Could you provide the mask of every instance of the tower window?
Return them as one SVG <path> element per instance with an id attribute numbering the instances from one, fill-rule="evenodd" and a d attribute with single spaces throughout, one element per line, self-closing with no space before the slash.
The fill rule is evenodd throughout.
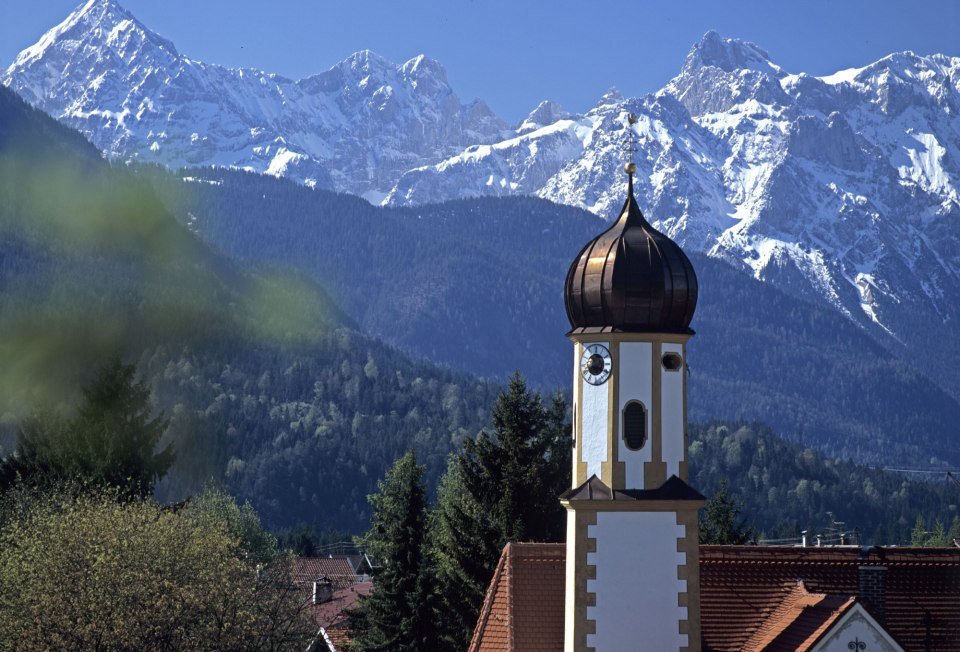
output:
<path id="1" fill-rule="evenodd" d="M 628 449 L 636 451 L 641 449 L 644 445 L 647 438 L 646 423 L 647 419 L 646 410 L 642 403 L 638 401 L 629 401 L 623 409 L 623 439 Z"/>
<path id="2" fill-rule="evenodd" d="M 662 356 L 662 364 L 664 368 L 669 371 L 679 371 L 682 367 L 683 362 L 681 357 L 678 353 L 674 353 L 667 353 Z"/>

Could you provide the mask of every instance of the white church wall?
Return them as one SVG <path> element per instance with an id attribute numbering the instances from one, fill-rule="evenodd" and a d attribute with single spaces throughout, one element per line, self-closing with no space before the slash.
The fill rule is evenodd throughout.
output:
<path id="1" fill-rule="evenodd" d="M 601 477 L 602 462 L 607 461 L 609 390 L 608 384 L 592 385 L 581 377 L 579 383 L 581 389 L 582 429 L 582 443 L 581 460 L 586 463 L 587 469 L 586 473 L 588 479 L 592 474 Z M 602 342 L 603 346 L 609 346 L 607 342 Z"/>
<path id="2" fill-rule="evenodd" d="M 652 402 L 652 377 L 650 372 L 652 361 L 652 344 L 643 342 L 624 342 L 620 344 L 619 367 L 619 412 L 622 416 L 625 405 L 632 400 L 639 400 L 646 408 L 646 429 L 648 440 L 639 451 L 631 451 L 626 445 L 623 439 L 623 419 L 619 420 L 620 431 L 617 435 L 618 447 L 618 459 L 625 464 L 625 488 L 636 489 L 644 489 L 644 463 L 650 461 L 652 448 L 649 440 L 652 430 L 651 414 Z"/>
<path id="3" fill-rule="evenodd" d="M 663 459 L 666 464 L 667 477 L 674 475 L 680 476 L 680 462 L 684 459 L 685 453 L 684 422 L 685 407 L 683 403 L 683 377 L 685 372 L 683 368 L 677 371 L 670 371 L 664 368 L 660 361 L 656 361 L 661 377 L 661 423 Z M 683 348 L 681 344 L 663 343 L 662 348 L 662 354 L 675 353 L 682 356 Z"/>
<path id="4" fill-rule="evenodd" d="M 596 551 L 587 554 L 587 563 L 596 566 L 596 578 L 587 581 L 587 591 L 596 594 L 595 605 L 587 607 L 587 618 L 596 621 L 595 634 L 587 634 L 587 645 L 605 652 L 648 650 L 659 652 L 678 650 L 688 644 L 688 635 L 679 633 L 679 622 L 687 618 L 687 608 L 678 606 L 678 595 L 686 590 L 686 580 L 677 579 L 678 566 L 686 563 L 686 554 L 677 550 L 677 539 L 685 535 L 685 527 L 676 523 L 676 512 L 599 512 L 596 524 L 588 527 L 588 536 L 596 540 Z"/>

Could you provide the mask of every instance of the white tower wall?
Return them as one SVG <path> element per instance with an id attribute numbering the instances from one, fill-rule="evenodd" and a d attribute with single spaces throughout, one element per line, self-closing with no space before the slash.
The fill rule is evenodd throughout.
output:
<path id="1" fill-rule="evenodd" d="M 622 415 L 627 403 L 634 400 L 642 403 L 646 411 L 646 425 L 647 441 L 639 451 L 633 451 L 628 448 L 623 438 L 623 418 L 618 419 L 617 447 L 619 460 L 624 463 L 625 477 L 625 488 L 644 488 L 644 464 L 651 461 L 652 405 L 652 344 L 645 342 L 622 342 L 619 346 L 619 354 L 618 374 L 615 380 L 619 382 L 619 415 Z"/>
<path id="2" fill-rule="evenodd" d="M 662 456 L 665 463 L 667 477 L 674 475 L 686 480 L 680 466 L 686 457 L 686 452 L 684 388 L 685 382 L 685 359 L 679 370 L 673 371 L 666 369 L 658 359 L 657 364 L 660 373 L 661 401 L 660 409 L 661 423 Z M 662 343 L 662 354 L 674 353 L 683 357 L 683 345 L 675 343 Z"/>
<path id="3" fill-rule="evenodd" d="M 679 650 L 688 646 L 688 634 L 681 634 L 678 626 L 664 627 L 665 623 L 678 623 L 688 619 L 687 606 L 679 606 L 680 596 L 687 592 L 687 580 L 678 578 L 678 568 L 686 563 L 686 553 L 677 551 L 677 540 L 685 537 L 685 526 L 677 524 L 677 513 L 669 512 L 603 512 L 597 514 L 597 523 L 588 527 L 589 536 L 596 541 L 596 551 L 587 555 L 587 563 L 596 567 L 596 578 L 587 581 L 587 590 L 595 595 L 595 605 L 587 607 L 587 617 L 595 622 L 595 633 L 587 635 L 587 646 L 599 651 L 610 652 Z"/>
<path id="4" fill-rule="evenodd" d="M 582 444 L 581 459 L 586 465 L 586 476 L 596 475 L 602 477 L 602 464 L 607 461 L 608 443 L 609 401 L 610 388 L 606 383 L 601 385 L 593 385 L 584 380 L 579 372 L 579 354 L 576 366 L 580 388 L 582 416 L 581 420 Z M 609 347 L 609 342 L 599 342 L 605 346 Z M 582 351 L 582 347 L 576 346 L 578 353 Z"/>

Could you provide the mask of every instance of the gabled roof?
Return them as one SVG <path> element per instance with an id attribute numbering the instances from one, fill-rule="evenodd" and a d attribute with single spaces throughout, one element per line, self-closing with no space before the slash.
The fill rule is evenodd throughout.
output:
<path id="1" fill-rule="evenodd" d="M 906 651 L 960 651 L 960 548 L 803 548 L 702 545 L 700 549 L 701 632 L 704 652 L 739 652 L 766 641 L 775 646 L 762 649 L 793 649 L 791 641 L 808 641 L 811 647 L 834 625 L 838 626 L 855 610 L 870 611 L 858 599 L 860 566 L 885 567 L 886 611 L 882 627 Z M 469 651 L 557 650 L 563 648 L 566 545 L 558 544 L 507 544 L 491 581 Z M 797 591 L 800 579 L 806 596 Z"/>
<path id="2" fill-rule="evenodd" d="M 309 605 L 320 631 L 320 637 L 330 652 L 341 652 L 347 649 L 351 640 L 351 633 L 349 625 L 349 611 L 356 607 L 360 598 L 370 594 L 373 588 L 372 582 L 365 581 L 334 591 L 331 600 L 317 605 Z M 322 647 L 310 649 L 325 649 Z"/>
<path id="3" fill-rule="evenodd" d="M 330 600 L 316 605 L 311 605 L 317 625 L 326 628 L 330 628 L 344 623 L 347 619 L 348 611 L 356 606 L 359 598 L 370 594 L 373 588 L 373 582 L 368 581 L 359 583 L 334 591 Z"/>
<path id="4" fill-rule="evenodd" d="M 565 578 L 565 544 L 508 543 L 504 548 L 487 592 L 469 650 L 475 652 L 513 651 L 550 652 L 563 649 Z"/>
<path id="5" fill-rule="evenodd" d="M 799 581 L 793 589 L 773 612 L 754 632 L 744 647 L 745 652 L 806 652 L 856 603 L 856 597 L 809 592 L 803 582 Z"/>
<path id="6" fill-rule="evenodd" d="M 358 582 L 355 570 L 347 556 L 313 557 L 299 557 L 294 562 L 292 572 L 293 581 L 298 587 L 303 588 L 308 586 L 312 589 L 312 583 L 322 578 L 327 578 L 333 583 L 334 589 L 345 588 Z"/>
<path id="7" fill-rule="evenodd" d="M 886 612 L 882 627 L 907 650 L 946 650 L 960 650 L 960 548 L 875 548 L 727 546 L 702 545 L 700 551 L 701 626 L 704 649 L 716 652 L 742 651 L 750 639 L 774 614 L 801 579 L 809 592 L 855 597 L 859 591 L 859 566 L 885 566 Z"/>

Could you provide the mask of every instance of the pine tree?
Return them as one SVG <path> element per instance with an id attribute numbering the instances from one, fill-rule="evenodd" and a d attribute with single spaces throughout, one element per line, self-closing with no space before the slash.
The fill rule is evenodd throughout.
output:
<path id="1" fill-rule="evenodd" d="M 925 543 L 926 546 L 931 547 L 946 547 L 948 544 L 946 529 L 942 521 L 938 519 L 935 523 L 934 529 L 930 536 Z"/>
<path id="2" fill-rule="evenodd" d="M 415 454 L 411 451 L 398 460 L 379 484 L 379 492 L 369 497 L 373 510 L 371 528 L 367 536 L 368 552 L 383 565 L 383 570 L 375 576 L 373 592 L 361 601 L 359 612 L 354 615 L 353 625 L 356 636 L 354 647 L 360 650 L 387 650 L 400 652 L 432 649 L 436 636 L 434 620 L 434 592 L 432 566 L 428 560 L 426 491 L 423 481 L 424 467 L 417 464 Z"/>
<path id="3" fill-rule="evenodd" d="M 493 433 L 484 431 L 474 440 L 467 441 L 461 454 L 455 455 L 441 484 L 433 525 L 445 639 L 452 649 L 466 649 L 486 590 L 502 548 L 509 541 L 562 541 L 564 534 L 564 514 L 557 498 L 568 487 L 571 449 L 565 402 L 560 395 L 554 397 L 549 408 L 545 408 L 538 393 L 531 393 L 519 374 L 515 373 L 505 391 L 501 392 L 493 412 Z"/>
<path id="4" fill-rule="evenodd" d="M 487 520 L 482 517 L 482 506 L 465 490 L 457 457 L 451 456 L 447 471 L 441 479 L 431 523 L 432 543 L 437 561 L 437 581 L 440 592 L 440 609 L 438 615 L 439 643 L 438 650 L 464 650 L 469 646 L 470 636 L 491 575 L 490 558 L 495 560 L 499 552 Z"/>
<path id="5" fill-rule="evenodd" d="M 925 529 L 925 523 L 922 514 L 918 514 L 916 519 L 914 528 L 911 534 L 911 546 L 916 547 L 922 547 L 926 545 L 927 537 L 927 533 Z"/>
<path id="6" fill-rule="evenodd" d="M 699 540 L 701 544 L 731 544 L 740 545 L 749 543 L 756 540 L 755 527 L 747 525 L 745 519 L 740 519 L 742 504 L 728 495 L 727 480 L 723 478 L 717 491 L 706 503 L 701 514 Z"/>
<path id="7" fill-rule="evenodd" d="M 175 459 L 171 446 L 158 450 L 169 423 L 163 416 L 152 417 L 151 392 L 143 380 L 136 380 L 136 366 L 126 364 L 117 356 L 96 370 L 93 380 L 82 389 L 82 398 L 75 417 L 64 420 L 41 410 L 24 421 L 18 433 L 16 455 L 7 463 L 6 481 L 13 481 L 14 476 L 37 484 L 71 482 L 94 487 L 111 486 L 128 495 L 144 497 L 152 494 L 154 482 L 165 474 Z"/>

